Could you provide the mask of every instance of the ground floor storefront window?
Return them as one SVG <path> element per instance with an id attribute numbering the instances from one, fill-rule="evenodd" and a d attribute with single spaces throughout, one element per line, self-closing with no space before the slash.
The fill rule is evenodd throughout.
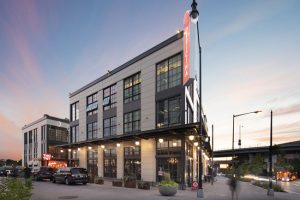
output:
<path id="1" fill-rule="evenodd" d="M 182 168 L 182 158 L 181 154 L 182 150 L 182 145 L 181 139 L 159 139 L 157 142 L 157 180 L 159 181 L 163 178 L 161 177 L 163 173 L 170 173 L 170 175 L 171 179 L 179 183 L 181 182 Z"/>
<path id="2" fill-rule="evenodd" d="M 124 147 L 124 176 L 133 176 L 138 180 L 142 179 L 141 178 L 141 154 L 140 147 L 138 146 L 134 147 Z"/>
<path id="3" fill-rule="evenodd" d="M 116 149 L 114 148 L 110 149 L 105 149 L 104 152 L 104 177 L 112 178 L 116 178 L 117 166 L 117 158 Z"/>
<path id="4" fill-rule="evenodd" d="M 87 151 L 87 170 L 90 177 L 93 178 L 97 176 L 98 176 L 98 164 L 97 166 L 98 160 L 98 151 L 96 150 L 92 150 L 92 149 Z"/>

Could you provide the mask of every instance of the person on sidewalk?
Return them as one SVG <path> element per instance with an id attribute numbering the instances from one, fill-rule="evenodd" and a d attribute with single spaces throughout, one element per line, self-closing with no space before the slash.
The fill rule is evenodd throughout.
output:
<path id="1" fill-rule="evenodd" d="M 234 174 L 228 181 L 228 184 L 230 188 L 231 192 L 232 200 L 234 200 L 234 196 L 236 200 L 238 200 L 238 190 L 237 192 L 238 188 L 238 182 Z"/>

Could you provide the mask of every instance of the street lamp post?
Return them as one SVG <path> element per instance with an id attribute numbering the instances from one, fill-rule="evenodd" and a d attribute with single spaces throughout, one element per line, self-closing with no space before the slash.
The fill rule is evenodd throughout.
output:
<path id="1" fill-rule="evenodd" d="M 271 113 L 270 128 L 270 140 L 269 155 L 269 186 L 268 193 L 266 193 L 270 196 L 274 196 L 274 192 L 272 188 L 272 130 L 273 125 L 272 121 L 273 117 L 273 113 L 271 109 Z"/>
<path id="2" fill-rule="evenodd" d="M 260 112 L 263 112 L 261 111 L 252 111 L 254 112 L 249 112 L 236 115 L 233 115 L 233 128 L 232 143 L 232 168 L 233 170 L 232 175 L 234 175 L 234 129 L 235 131 L 234 126 L 234 122 L 235 118 L 241 116 L 250 114 L 254 113 L 256 114 Z"/>
<path id="3" fill-rule="evenodd" d="M 197 23 L 197 35 L 198 39 L 199 57 L 199 79 L 198 77 L 199 85 L 199 118 L 200 116 L 199 122 L 199 126 L 200 132 L 199 130 L 200 139 L 203 135 L 202 134 L 202 78 L 201 57 L 201 48 L 199 35 L 198 18 L 199 13 L 197 9 L 197 5 L 196 0 L 193 0 L 193 2 L 191 5 L 192 10 L 190 13 L 191 20 L 193 23 Z M 204 197 L 202 181 L 202 176 L 203 172 L 202 165 L 202 156 L 201 145 L 199 150 L 199 154 L 198 171 L 199 169 L 198 176 L 198 187 L 197 196 L 198 198 L 202 198 Z"/>
<path id="4" fill-rule="evenodd" d="M 239 138 L 238 143 L 240 149 L 241 147 L 241 129 L 243 126 L 244 125 L 239 125 Z"/>

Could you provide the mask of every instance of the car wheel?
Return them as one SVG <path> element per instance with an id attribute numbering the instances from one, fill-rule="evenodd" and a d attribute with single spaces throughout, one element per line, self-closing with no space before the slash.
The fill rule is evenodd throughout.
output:
<path id="1" fill-rule="evenodd" d="M 54 177 L 52 179 L 53 184 L 54 183 L 56 183 L 56 181 Z"/>
<path id="2" fill-rule="evenodd" d="M 87 183 L 88 182 L 83 182 L 83 185 L 86 185 Z"/>
<path id="3" fill-rule="evenodd" d="M 71 183 L 69 179 L 70 178 L 66 178 L 65 180 L 65 184 L 68 185 L 72 184 Z"/>

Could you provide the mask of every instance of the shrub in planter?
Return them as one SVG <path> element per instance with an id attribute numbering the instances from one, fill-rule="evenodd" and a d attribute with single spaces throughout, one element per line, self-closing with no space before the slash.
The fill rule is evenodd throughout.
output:
<path id="1" fill-rule="evenodd" d="M 113 180 L 112 182 L 112 186 L 118 187 L 122 187 L 123 183 L 123 181 L 121 180 Z"/>
<path id="2" fill-rule="evenodd" d="M 145 182 L 141 180 L 142 181 L 140 181 L 137 183 L 138 187 L 138 189 L 150 190 L 150 182 Z"/>
<path id="3" fill-rule="evenodd" d="M 133 176 L 126 176 L 128 177 L 124 177 L 124 187 L 131 188 L 136 188 L 136 178 Z"/>
<path id="4" fill-rule="evenodd" d="M 104 179 L 101 177 L 95 177 L 95 183 L 98 184 L 104 184 Z"/>
<path id="5" fill-rule="evenodd" d="M 164 176 L 164 180 L 160 182 L 159 187 L 159 191 L 161 195 L 166 196 L 174 196 L 177 192 L 178 184 L 170 179 L 170 175 L 169 173 L 165 173 Z"/>

